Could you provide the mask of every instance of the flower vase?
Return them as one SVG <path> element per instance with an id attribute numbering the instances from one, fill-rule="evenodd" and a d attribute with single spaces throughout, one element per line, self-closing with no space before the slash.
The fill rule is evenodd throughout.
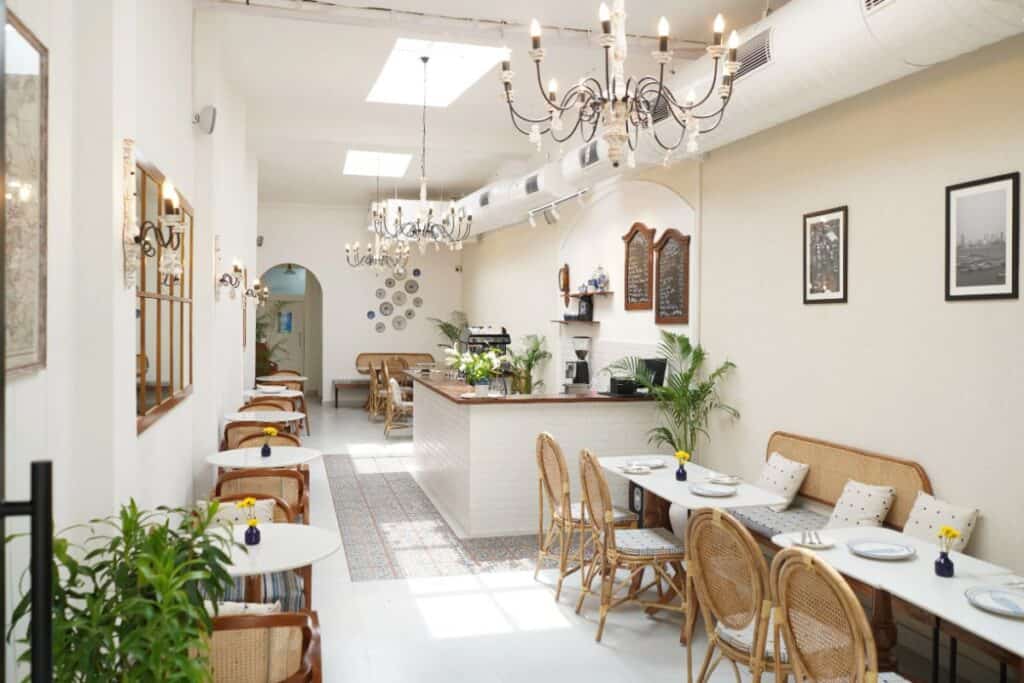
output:
<path id="1" fill-rule="evenodd" d="M 246 528 L 244 535 L 244 541 L 246 546 L 254 546 L 259 544 L 261 539 L 261 533 L 258 526 L 250 526 Z"/>
<path id="2" fill-rule="evenodd" d="M 687 480 L 687 472 L 683 463 L 680 463 L 676 471 L 675 476 L 676 480 L 682 482 Z"/>
<path id="3" fill-rule="evenodd" d="M 949 578 L 954 577 L 954 563 L 949 557 L 948 551 L 940 551 L 939 557 L 935 561 L 934 566 L 936 575 L 940 577 Z"/>
<path id="4" fill-rule="evenodd" d="M 269 442 L 265 442 L 261 449 L 261 457 L 267 458 L 271 456 L 271 447 Z"/>
<path id="5" fill-rule="evenodd" d="M 479 398 L 485 398 L 489 396 L 490 392 L 490 385 L 489 381 L 483 381 L 475 384 L 475 396 Z"/>

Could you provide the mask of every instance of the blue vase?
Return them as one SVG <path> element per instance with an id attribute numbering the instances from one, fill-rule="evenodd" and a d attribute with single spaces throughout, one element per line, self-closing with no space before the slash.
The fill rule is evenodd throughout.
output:
<path id="1" fill-rule="evenodd" d="M 687 472 L 683 464 L 679 464 L 675 474 L 676 480 L 681 482 L 687 480 Z"/>
<path id="2" fill-rule="evenodd" d="M 246 529 L 244 536 L 244 541 L 247 546 L 254 546 L 259 544 L 261 539 L 261 534 L 259 528 L 256 526 L 251 526 Z"/>
<path id="3" fill-rule="evenodd" d="M 271 457 L 271 448 L 269 443 L 264 443 L 261 449 L 261 457 Z"/>
<path id="4" fill-rule="evenodd" d="M 954 563 L 949 557 L 948 552 L 944 551 L 940 551 L 939 557 L 935 561 L 934 566 L 936 575 L 940 577 L 949 578 L 954 577 Z"/>

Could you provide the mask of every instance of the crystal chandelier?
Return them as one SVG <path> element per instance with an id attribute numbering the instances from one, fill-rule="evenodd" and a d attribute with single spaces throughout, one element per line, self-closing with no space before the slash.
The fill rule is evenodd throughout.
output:
<path id="1" fill-rule="evenodd" d="M 353 244 L 345 243 L 345 254 L 348 265 L 354 268 L 365 267 L 372 267 L 378 274 L 386 270 L 391 270 L 398 276 L 404 275 L 408 262 L 410 249 L 408 242 L 382 240 L 378 234 L 372 243 L 367 243 L 363 249 L 358 241 Z"/>
<path id="2" fill-rule="evenodd" d="M 727 45 L 723 44 L 724 20 L 720 14 L 714 19 L 712 44 L 706 48 L 713 60 L 712 77 L 707 93 L 699 100 L 692 90 L 681 101 L 664 83 L 665 71 L 674 56 L 669 47 L 669 23 L 663 16 L 658 23 L 659 46 L 651 55 L 659 67 L 658 77 L 644 76 L 638 79 L 624 76 L 627 51 L 624 0 L 615 0 L 613 11 L 603 2 L 599 11 L 601 30 L 600 44 L 604 52 L 604 83 L 592 76 L 582 78 L 559 98 L 557 81 L 552 78 L 544 91 L 541 64 L 546 52 L 541 45 L 541 27 L 535 18 L 531 23 L 531 59 L 535 63 L 537 82 L 547 106 L 547 114 L 539 119 L 526 116 L 515 109 L 510 56 L 506 56 L 501 65 L 501 79 L 514 126 L 540 148 L 543 134 L 549 134 L 558 143 L 567 142 L 578 130 L 586 143 L 593 139 L 599 127 L 603 128 L 602 136 L 608 145 L 610 162 L 617 168 L 625 157 L 630 168 L 635 165 L 634 152 L 638 146 L 640 130 L 647 131 L 666 153 L 666 159 L 685 142 L 687 153 L 694 154 L 699 151 L 699 137 L 718 128 L 733 92 L 733 78 L 741 66 L 736 56 L 740 36 L 733 30 Z M 678 139 L 665 141 L 655 126 L 655 112 L 663 112 L 660 117 L 674 120 L 679 129 Z M 720 102 L 704 107 L 716 94 Z M 699 108 L 710 109 L 717 105 L 717 110 L 698 113 Z"/>
<path id="3" fill-rule="evenodd" d="M 397 207 L 394 215 L 390 216 L 385 202 L 375 201 L 371 206 L 371 228 L 388 246 L 394 241 L 405 243 L 416 242 L 423 253 L 431 242 L 437 251 L 443 243 L 452 250 L 461 250 L 464 240 L 470 236 L 472 227 L 472 216 L 467 213 L 464 207 L 456 207 L 454 201 L 450 202 L 446 210 L 436 213 L 427 198 L 426 154 L 427 74 L 428 56 L 422 56 L 423 70 L 423 92 L 420 193 L 419 198 L 421 206 L 418 216 L 411 218 L 404 216 L 401 206 Z"/>

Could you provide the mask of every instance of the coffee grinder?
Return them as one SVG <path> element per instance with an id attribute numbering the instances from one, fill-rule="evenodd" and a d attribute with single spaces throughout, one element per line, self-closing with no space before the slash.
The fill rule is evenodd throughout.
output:
<path id="1" fill-rule="evenodd" d="M 591 348 L 591 337 L 583 336 L 574 336 L 571 340 L 574 357 L 565 363 L 565 372 L 564 391 L 568 394 L 585 394 L 590 392 L 590 375 L 588 358 Z"/>

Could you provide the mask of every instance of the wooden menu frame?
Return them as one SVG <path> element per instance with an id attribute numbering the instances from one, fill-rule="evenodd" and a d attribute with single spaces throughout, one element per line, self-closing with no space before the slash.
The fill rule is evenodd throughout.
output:
<path id="1" fill-rule="evenodd" d="M 654 245 L 655 257 L 657 272 L 655 276 L 656 288 L 654 299 L 655 324 L 689 324 L 690 274 L 690 235 L 684 235 L 675 229 L 666 229 Z M 683 289 L 681 293 L 682 301 L 677 302 L 682 314 L 665 314 L 660 307 L 662 292 L 662 284 L 661 273 L 666 266 L 662 262 L 663 250 L 670 242 L 676 242 L 680 244 L 680 253 L 679 262 L 668 266 L 682 272 Z"/>
<path id="2" fill-rule="evenodd" d="M 653 282 L 654 276 L 654 243 L 655 229 L 649 228 L 644 224 L 638 222 L 633 224 L 628 232 L 623 236 L 624 246 L 624 304 L 625 310 L 651 310 L 654 306 Z M 645 296 L 644 300 L 631 299 L 632 287 L 634 283 L 630 278 L 630 249 L 633 242 L 639 235 L 647 240 L 646 259 L 647 278 L 645 283 L 636 283 L 644 288 Z"/>

